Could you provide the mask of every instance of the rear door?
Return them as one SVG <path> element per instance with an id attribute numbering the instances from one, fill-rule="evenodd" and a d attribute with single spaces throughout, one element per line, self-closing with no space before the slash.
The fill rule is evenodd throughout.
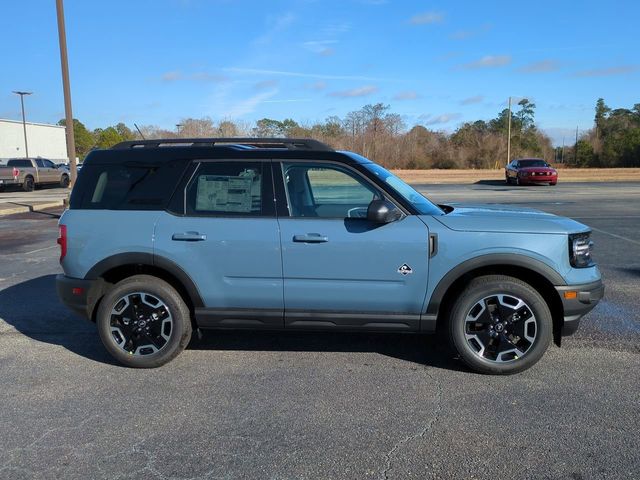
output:
<path id="1" fill-rule="evenodd" d="M 270 161 L 215 160 L 196 163 L 174 198 L 177 202 L 176 213 L 162 212 L 155 229 L 154 254 L 177 264 L 189 275 L 197 287 L 205 307 L 196 310 L 198 325 L 206 327 L 283 327 L 283 294 L 281 248 L 275 209 Z"/>
<path id="2" fill-rule="evenodd" d="M 400 220 L 384 225 L 372 223 L 365 217 L 370 201 L 384 197 L 378 189 L 358 172 L 344 165 L 330 162 L 295 161 L 280 163 L 273 169 L 278 198 L 287 197 L 288 209 L 278 219 L 281 232 L 284 287 L 285 325 L 290 328 L 356 328 L 417 330 L 428 280 L 428 229 L 417 216 L 409 215 Z"/>

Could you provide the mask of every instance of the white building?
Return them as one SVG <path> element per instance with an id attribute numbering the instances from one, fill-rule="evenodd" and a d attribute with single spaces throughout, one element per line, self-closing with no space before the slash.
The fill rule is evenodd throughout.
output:
<path id="1" fill-rule="evenodd" d="M 68 159 L 66 145 L 66 130 L 65 126 L 27 122 L 26 128 L 29 157 L 41 157 L 50 159 L 55 163 L 66 163 Z M 0 119 L 0 163 L 5 163 L 8 158 L 25 157 L 25 148 L 23 124 L 19 121 Z"/>

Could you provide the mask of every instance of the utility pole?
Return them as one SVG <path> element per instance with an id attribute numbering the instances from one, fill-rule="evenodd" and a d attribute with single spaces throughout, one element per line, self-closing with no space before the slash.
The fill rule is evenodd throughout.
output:
<path id="1" fill-rule="evenodd" d="M 575 147 L 574 162 L 577 167 L 578 163 L 578 125 L 576 128 L 575 145 Z"/>
<path id="2" fill-rule="evenodd" d="M 71 99 L 67 50 L 65 25 L 63 4 L 63 0 L 56 0 L 57 20 L 59 39 L 62 76 L 65 110 L 66 138 L 67 148 L 70 170 L 70 182 L 69 187 L 72 188 L 75 183 L 77 177 L 76 154 L 75 149 L 74 126 Z"/>
<path id="3" fill-rule="evenodd" d="M 14 91 L 12 92 L 20 96 L 22 114 L 23 130 L 24 134 L 25 154 L 25 158 L 29 158 L 28 149 L 27 135 L 26 126 L 26 121 L 24 105 L 24 95 L 32 95 L 32 92 L 20 91 Z"/>
<path id="4" fill-rule="evenodd" d="M 562 146 L 561 159 L 561 163 L 564 164 L 564 160 L 565 144 L 565 137 L 563 136 Z"/>
<path id="5" fill-rule="evenodd" d="M 508 102 L 508 135 L 507 156 L 507 160 L 506 164 L 509 164 L 511 160 L 511 113 L 512 99 L 510 95 Z"/>

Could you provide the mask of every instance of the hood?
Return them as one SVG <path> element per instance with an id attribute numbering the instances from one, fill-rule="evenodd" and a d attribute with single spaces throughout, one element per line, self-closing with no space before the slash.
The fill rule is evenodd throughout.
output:
<path id="1" fill-rule="evenodd" d="M 588 231 L 589 227 L 574 220 L 526 207 L 521 207 L 493 204 L 485 204 L 477 205 L 452 203 L 447 205 L 453 208 L 451 212 L 442 216 L 434 217 L 448 228 L 459 231 L 484 232 L 538 233 L 561 234 L 575 233 Z"/>

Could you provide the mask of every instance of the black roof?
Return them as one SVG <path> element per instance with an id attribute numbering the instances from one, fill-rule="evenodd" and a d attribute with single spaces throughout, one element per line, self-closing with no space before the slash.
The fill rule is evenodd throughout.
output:
<path id="1" fill-rule="evenodd" d="M 348 164 L 370 163 L 367 159 L 351 152 L 336 151 L 324 143 L 311 139 L 267 138 L 176 138 L 170 139 L 139 140 L 120 143 L 107 150 L 92 150 L 82 164 L 117 164 L 128 162 L 161 163 L 173 160 L 222 159 L 308 159 L 331 160 Z"/>

